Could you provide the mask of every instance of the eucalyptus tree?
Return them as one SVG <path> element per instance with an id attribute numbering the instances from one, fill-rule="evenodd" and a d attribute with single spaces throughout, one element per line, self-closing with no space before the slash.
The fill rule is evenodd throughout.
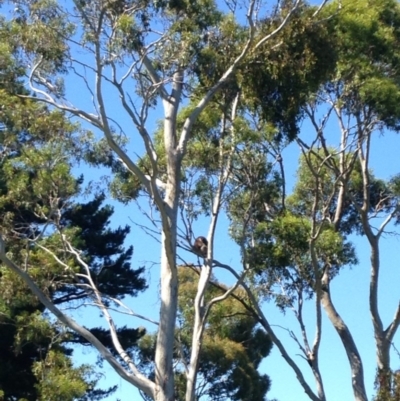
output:
<path id="1" fill-rule="evenodd" d="M 338 334 L 347 356 L 351 372 L 351 383 L 355 400 L 367 400 L 364 366 L 356 339 L 336 307 L 330 284 L 343 268 L 357 263 L 356 253 L 350 235 L 362 234 L 370 246 L 371 270 L 368 301 L 376 346 L 378 399 L 395 399 L 398 390 L 396 373 L 390 359 L 390 348 L 400 322 L 399 309 L 396 305 L 393 319 L 384 324 L 379 306 L 378 283 L 382 268 L 380 260 L 380 242 L 390 226 L 395 231 L 399 213 L 398 178 L 395 171 L 391 180 L 379 180 L 371 171 L 372 140 L 382 131 L 399 131 L 399 108 L 398 61 L 400 9 L 397 2 L 379 1 L 373 4 L 361 0 L 340 2 L 344 9 L 334 15 L 338 3 L 333 2 L 327 9 L 335 60 L 335 70 L 309 101 L 303 115 L 315 132 L 314 136 L 309 129 L 295 139 L 302 153 L 294 193 L 285 198 L 284 208 L 274 208 L 259 201 L 258 213 L 248 215 L 254 220 L 238 238 L 246 244 L 245 254 L 254 270 L 254 279 L 258 289 L 269 299 L 273 299 L 282 310 L 292 309 L 299 323 L 299 337 L 291 332 L 316 381 L 317 389 L 315 394 L 304 380 L 299 368 L 289 357 L 280 341 L 269 331 L 271 337 L 293 369 L 311 400 L 326 400 L 328 396 L 325 391 L 324 376 L 319 367 L 322 332 L 322 315 L 324 311 Z M 315 300 L 315 337 L 309 338 L 304 316 L 304 303 L 311 298 Z M 243 228 L 243 205 L 240 210 L 232 209 L 235 224 Z M 332 126 L 334 119 L 338 124 L 338 140 L 333 139 Z M 256 306 L 266 330 L 268 322 L 261 309 Z M 246 210 L 252 210 L 248 198 L 241 198 Z"/>
<path id="2" fill-rule="evenodd" d="M 109 164 L 115 174 L 140 184 L 140 189 L 130 194 L 134 198 L 143 192 L 150 197 L 159 216 L 161 237 L 160 292 L 160 309 L 154 363 L 155 380 L 150 379 L 136 366 L 134 358 L 125 350 L 118 336 L 108 305 L 90 272 L 90 261 L 85 260 L 70 233 L 61 226 L 60 239 L 67 254 L 84 272 L 80 276 L 107 321 L 116 357 L 99 339 L 58 308 L 39 288 L 34 277 L 7 251 L 10 245 L 5 236 L 1 243 L 0 256 L 3 263 L 22 278 L 45 306 L 63 323 L 90 342 L 122 377 L 152 398 L 158 400 L 174 400 L 173 352 L 175 340 L 175 325 L 178 302 L 177 250 L 178 208 L 183 187 L 181 175 L 196 120 L 216 96 L 234 81 L 235 72 L 242 68 L 242 76 L 249 74 L 243 68 L 265 48 L 281 46 L 278 40 L 271 44 L 300 9 L 301 0 L 265 5 L 254 0 L 249 1 L 246 11 L 237 2 L 227 2 L 221 10 L 214 1 L 147 1 L 77 0 L 66 4 L 51 0 L 34 1 L 10 1 L 12 18 L 3 31 L 12 50 L 17 66 L 26 70 L 26 82 L 34 96 L 25 96 L 79 118 L 101 136 L 97 149 L 106 149 L 101 159 L 95 151 L 89 162 Z M 221 138 L 230 133 L 217 149 L 215 170 L 219 179 L 215 187 L 216 191 L 208 205 L 211 218 L 208 240 L 208 254 L 203 267 L 195 300 L 195 314 L 190 360 L 186 370 L 186 400 L 194 401 L 200 349 L 207 317 L 204 296 L 213 263 L 213 239 L 217 221 L 225 196 L 226 184 L 230 182 L 233 163 L 245 163 L 237 158 L 234 122 L 240 97 L 240 79 L 239 86 L 229 94 L 229 106 L 221 116 L 231 116 L 221 124 Z M 161 154 L 152 135 L 153 121 L 158 118 L 160 108 L 162 112 Z M 50 226 L 55 226 L 54 213 L 58 207 L 55 203 L 45 214 Z M 188 103 L 192 103 L 182 123 L 178 126 L 178 111 Z M 306 17 L 310 26 L 321 10 L 323 3 Z M 147 156 L 148 167 L 141 162 L 142 148 Z M 224 55 L 222 63 L 213 61 L 214 54 Z M 240 277 L 238 283 L 227 291 L 223 298 L 233 291 L 244 278 Z M 134 150 L 126 142 L 137 138 L 142 143 L 133 142 Z M 62 262 L 62 267 L 69 270 L 69 265 Z M 57 254 L 49 253 L 57 262 Z M 255 60 L 252 69 L 258 66 Z"/>
<path id="3" fill-rule="evenodd" d="M 307 154 L 315 154 L 315 147 L 321 148 L 319 167 L 311 170 L 316 182 L 321 179 L 318 171 L 327 166 L 334 178 L 334 186 L 329 199 L 322 196 L 319 209 L 324 220 L 329 220 L 337 232 L 347 235 L 350 231 L 361 233 L 366 239 L 370 247 L 371 270 L 369 292 L 369 306 L 376 347 L 377 367 L 380 391 L 387 392 L 391 387 L 390 347 L 400 322 L 400 308 L 396 308 L 393 320 L 384 325 L 378 306 L 379 300 L 378 286 L 380 271 L 380 240 L 390 224 L 397 222 L 399 210 L 398 178 L 395 171 L 391 180 L 378 180 L 371 171 L 370 156 L 373 151 L 372 137 L 383 130 L 399 132 L 400 111 L 398 105 L 400 90 L 398 83 L 398 48 L 400 36 L 400 9 L 397 2 L 378 2 L 371 8 L 368 2 L 360 1 L 355 3 L 345 3 L 345 8 L 336 25 L 338 40 L 339 62 L 335 78 L 319 94 L 314 105 L 308 108 L 307 113 L 316 131 L 317 139 L 313 146 L 300 144 Z M 328 291 L 322 290 L 321 295 L 322 305 L 341 338 L 348 355 L 353 376 L 355 399 L 367 399 L 363 392 L 362 363 L 350 332 L 347 328 L 334 306 Z M 331 114 L 338 122 L 340 129 L 339 145 L 333 148 L 327 146 L 326 124 Z M 315 112 L 317 103 L 326 104 L 327 112 L 324 121 L 318 122 Z M 326 267 L 321 277 L 322 288 L 327 289 L 332 276 L 330 267 Z M 364 16 L 362 23 L 358 18 L 360 11 Z M 375 227 L 377 221 L 381 221 L 379 226 Z"/>

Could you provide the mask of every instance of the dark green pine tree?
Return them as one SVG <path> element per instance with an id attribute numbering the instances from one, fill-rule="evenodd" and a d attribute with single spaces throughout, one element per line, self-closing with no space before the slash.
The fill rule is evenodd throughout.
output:
<path id="1" fill-rule="evenodd" d="M 87 203 L 79 203 L 66 210 L 61 219 L 61 224 L 65 226 L 80 227 L 79 239 L 83 242 L 85 247 L 83 251 L 86 263 L 91 267 L 91 274 L 99 290 L 106 295 L 120 299 L 127 295 L 135 296 L 146 288 L 146 283 L 142 276 L 144 268 L 132 269 L 130 261 L 133 254 L 133 246 L 129 246 L 126 250 L 123 246 L 126 237 L 130 231 L 129 226 L 112 229 L 107 226 L 113 213 L 113 209 L 110 205 L 102 206 L 106 196 L 102 195 L 95 196 L 95 199 Z M 55 303 L 65 302 L 67 300 L 78 299 L 88 295 L 74 286 L 63 288 L 59 291 Z"/>
<path id="2" fill-rule="evenodd" d="M 62 364 L 69 363 L 72 352 L 71 344 L 76 343 L 87 344 L 84 340 L 69 333 L 63 333 L 59 327 L 54 327 L 43 316 L 44 308 L 29 292 L 19 280 L 0 266 L 0 325 L 1 329 L 0 344 L 0 390 L 5 401 L 23 399 L 34 401 L 39 399 L 40 378 L 35 373 L 33 368 L 36 361 L 47 361 L 50 351 L 57 354 Z M 143 268 L 132 269 L 131 262 L 133 247 L 124 248 L 123 244 L 130 227 L 112 229 L 107 226 L 114 209 L 109 206 L 102 206 L 105 196 L 99 196 L 87 203 L 77 204 L 66 210 L 61 219 L 62 223 L 67 227 L 79 228 L 79 239 L 86 262 L 91 266 L 92 276 L 103 294 L 120 299 L 127 295 L 135 295 L 146 288 L 146 283 L 142 276 Z M 74 373 L 81 377 L 76 379 L 77 386 L 86 386 L 85 391 L 76 390 L 76 395 L 82 395 L 81 399 L 95 400 L 103 398 L 116 388 L 102 390 L 93 388 L 96 380 L 89 379 L 90 375 L 84 370 Z M 57 304 L 66 303 L 87 297 L 89 293 L 79 290 L 79 286 L 66 284 L 57 288 L 51 295 Z M 139 329 L 122 327 L 119 334 L 125 346 L 133 346 L 144 333 Z M 112 346 L 107 331 L 97 328 L 90 328 L 106 345 Z M 3 217 L 8 212 L 0 209 L 0 213 Z M 24 224 L 26 224 L 28 213 L 24 213 Z M 18 226 L 18 222 L 14 221 L 13 225 Z M 10 289 L 10 281 L 14 285 Z"/>

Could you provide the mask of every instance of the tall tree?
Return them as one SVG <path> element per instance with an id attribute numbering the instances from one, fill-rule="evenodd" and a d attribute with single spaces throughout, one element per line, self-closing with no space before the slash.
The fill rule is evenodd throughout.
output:
<path id="1" fill-rule="evenodd" d="M 325 400 L 326 396 L 318 363 L 318 351 L 321 339 L 321 303 L 331 318 L 335 317 L 328 284 L 344 265 L 355 262 L 354 251 L 338 225 L 341 218 L 346 180 L 350 180 L 347 159 L 342 151 L 342 168 L 331 184 L 327 176 L 319 177 L 326 164 L 319 165 L 315 174 L 314 162 L 321 153 L 309 151 L 314 146 L 326 149 L 322 127 L 318 127 L 315 142 L 303 145 L 306 163 L 314 180 L 309 190 L 313 195 L 311 205 L 296 195 L 287 200 L 281 153 L 285 143 L 297 137 L 299 120 L 319 105 L 320 85 L 326 83 L 327 94 L 350 90 L 349 97 L 338 97 L 337 106 L 356 118 L 371 106 L 378 121 L 396 128 L 395 108 L 386 110 L 381 99 L 357 74 L 373 60 L 372 78 L 389 78 L 396 72 L 387 67 L 390 60 L 365 47 L 350 50 L 351 57 L 346 57 L 346 46 L 356 42 L 359 7 L 383 24 L 360 25 L 382 44 L 396 43 L 396 5 L 393 13 L 380 2 L 369 9 L 364 1 L 340 14 L 336 3 L 322 16 L 321 8 L 309 8 L 300 1 L 277 2 L 276 7 L 263 7 L 254 1 L 249 2 L 245 23 L 237 2 L 226 2 L 230 12 L 226 14 L 210 0 L 170 2 L 132 1 L 75 1 L 66 7 L 54 0 L 16 1 L 13 20 L 4 24 L 3 34 L 14 49 L 16 66 L 27 67 L 26 80 L 35 96 L 25 95 L 24 99 L 40 101 L 91 124 L 103 138 L 96 148 L 109 151 L 98 155 L 95 150 L 87 161 L 109 165 L 115 175 L 112 188 L 126 203 L 144 193 L 151 200 L 154 219 L 150 223 L 161 233 L 160 309 L 152 378 L 136 361 L 119 337 L 105 297 L 94 279 L 96 261 L 81 253 L 81 246 L 71 231 L 59 224 L 53 206 L 44 211 L 51 229 L 61 228 L 58 237 L 26 239 L 33 249 L 29 259 L 39 253 L 46 253 L 62 262 L 59 268 L 68 271 L 96 301 L 109 326 L 113 352 L 95 335 L 81 326 L 49 300 L 40 288 L 38 278 L 23 269 L 23 261 L 8 251 L 13 244 L 7 235 L 3 237 L 0 255 L 3 264 L 20 276 L 46 307 L 62 322 L 93 344 L 121 376 L 151 398 L 166 401 L 174 400 L 182 372 L 172 372 L 179 342 L 175 337 L 177 312 L 179 308 L 177 257 L 177 245 L 192 251 L 196 219 L 201 215 L 209 216 L 208 252 L 201 270 L 193 305 L 193 319 L 185 381 L 185 400 L 192 401 L 196 398 L 197 380 L 201 367 L 201 348 L 206 335 L 208 311 L 221 297 L 206 298 L 206 293 L 213 269 L 221 268 L 233 275 L 237 283 L 225 291 L 224 298 L 240 287 L 247 292 L 241 303 L 251 310 L 293 370 L 311 400 Z M 260 300 L 273 298 L 281 308 L 298 306 L 296 310 L 304 343 L 301 349 L 312 370 L 318 388 L 314 392 L 299 367 L 283 346 L 262 310 Z M 214 258 L 214 238 L 219 216 L 225 208 L 232 221 L 231 233 L 243 252 L 240 270 Z M 331 319 L 343 340 L 352 371 L 355 400 L 365 400 L 362 366 L 350 334 L 340 319 Z M 317 331 L 313 343 L 309 342 L 302 318 L 303 300 L 315 296 Z M 90 106 L 69 90 L 70 82 L 66 72 L 71 72 L 87 91 Z M 141 140 L 146 156 L 135 157 L 141 150 L 132 150 L 126 139 L 134 139 L 133 130 Z M 161 128 L 157 132 L 149 116 L 163 108 Z M 337 220 L 324 218 L 332 200 L 339 205 L 335 212 Z M 384 79 L 380 82 L 396 100 L 396 87 Z M 60 258 L 55 246 L 66 251 L 67 259 Z M 279 285 L 285 292 L 276 296 L 274 289 Z M 306 212 L 303 217 L 296 212 L 301 206 Z M 364 184 L 363 197 L 369 190 L 369 184 Z M 114 110 L 117 97 L 121 108 Z M 352 108 L 359 100 L 362 108 Z M 327 154 L 328 162 L 337 160 Z M 360 209 L 370 212 L 369 205 Z M 26 176 L 17 181 L 26 183 Z M 268 10 L 264 15 L 256 10 Z"/>
<path id="2" fill-rule="evenodd" d="M 246 242 L 246 256 L 255 269 L 258 290 L 275 299 L 281 309 L 293 309 L 299 324 L 299 336 L 293 336 L 309 365 L 317 384 L 317 393 L 312 392 L 297 366 L 287 353 L 279 339 L 267 330 L 273 340 L 295 372 L 310 399 L 327 400 L 322 374 L 319 365 L 319 352 L 322 335 L 322 310 L 326 314 L 339 336 L 347 356 L 351 372 L 351 382 L 355 400 L 367 400 L 363 362 L 355 338 L 334 303 L 330 284 L 344 267 L 357 262 L 350 235 L 355 233 L 363 235 L 370 246 L 371 272 L 369 289 L 369 305 L 376 346 L 378 399 L 396 395 L 396 375 L 391 371 L 390 347 L 400 322 L 400 314 L 397 306 L 392 321 L 384 325 L 378 305 L 378 283 L 381 269 L 380 256 L 380 241 L 389 226 L 398 224 L 398 179 L 396 175 L 390 180 L 380 180 L 371 172 L 370 159 L 373 150 L 372 139 L 380 130 L 398 131 L 399 112 L 398 107 L 399 87 L 398 83 L 399 7 L 398 2 L 370 2 L 369 1 L 342 2 L 344 10 L 332 17 L 336 2 L 326 9 L 336 55 L 335 71 L 303 110 L 315 133 L 312 137 L 310 131 L 296 139 L 302 153 L 297 182 L 293 194 L 286 198 L 284 208 L 274 208 L 279 212 L 272 216 L 259 206 L 256 215 L 251 212 L 254 204 L 245 199 L 245 206 L 254 222 L 240 239 Z M 311 297 L 315 300 L 316 333 L 311 342 L 304 319 L 304 302 Z M 339 124 L 339 140 L 332 139 L 330 122 L 335 119 Z M 233 210 L 234 223 L 243 221 L 241 211 Z M 267 328 L 268 322 L 264 315 L 263 324 Z M 263 311 L 254 303 L 261 316 Z M 276 293 L 278 282 L 281 290 Z"/>
<path id="3" fill-rule="evenodd" d="M 126 353 L 119 340 L 109 312 L 88 272 L 89 267 L 82 257 L 66 231 L 60 238 L 73 261 L 86 270 L 85 278 L 110 326 L 112 342 L 122 364 L 88 331 L 58 309 L 45 295 L 35 283 L 35 278 L 22 269 L 19 261 L 7 256 L 8 241 L 4 237 L 0 253 L 3 263 L 22 278 L 50 311 L 65 324 L 92 343 L 120 375 L 151 397 L 160 401 L 174 399 L 173 353 L 176 315 L 178 306 L 178 281 L 176 259 L 179 196 L 181 192 L 181 168 L 196 119 L 244 61 L 249 52 L 264 46 L 288 24 L 300 1 L 293 2 L 288 8 L 274 10 L 276 24 L 256 38 L 256 20 L 262 16 L 256 14 L 256 2 L 249 1 L 246 25 L 241 28 L 241 38 L 232 44 L 238 49 L 228 54 L 226 63 L 207 85 L 202 85 L 195 106 L 188 114 L 181 127 L 176 126 L 178 111 L 186 96 L 196 93 L 192 88 L 198 80 L 196 56 L 213 45 L 212 36 L 218 37 L 220 25 L 241 12 L 235 3 L 228 3 L 232 16 L 224 16 L 213 1 L 154 2 L 144 1 L 74 1 L 71 7 L 65 8 L 59 2 L 44 0 L 33 2 L 18 2 L 13 20 L 7 27 L 13 33 L 11 41 L 18 46 L 18 57 L 24 66 L 30 66 L 27 76 L 30 88 L 36 95 L 36 99 L 83 119 L 101 132 L 113 154 L 130 174 L 134 175 L 155 204 L 160 219 L 161 253 L 160 319 L 155 350 L 155 377 L 153 382 L 137 369 L 132 358 Z M 208 254 L 202 272 L 195 304 L 196 309 L 191 359 L 187 375 L 186 400 L 194 400 L 200 346 L 205 324 L 205 317 L 202 305 L 205 289 L 211 274 L 213 239 L 224 185 L 219 185 L 220 189 L 210 211 L 213 217 L 208 236 Z M 124 112 L 132 127 L 142 140 L 151 168 L 145 170 L 124 147 L 122 137 L 117 132 L 125 133 L 124 123 L 116 124 L 108 100 L 119 96 L 121 106 L 117 121 Z M 149 131 L 148 116 L 152 107 L 159 103 L 164 111 L 163 128 L 165 170 L 160 175 L 158 154 Z M 68 82 L 61 77 L 68 71 L 75 71 L 75 78 L 83 81 L 94 104 L 85 109 L 67 102 Z M 223 171 L 221 177 L 229 175 L 229 170 Z"/>

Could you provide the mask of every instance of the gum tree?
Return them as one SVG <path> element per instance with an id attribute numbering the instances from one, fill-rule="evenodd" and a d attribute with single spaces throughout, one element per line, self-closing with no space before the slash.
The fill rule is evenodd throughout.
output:
<path id="1" fill-rule="evenodd" d="M 357 263 L 356 253 L 350 235 L 361 234 L 370 246 L 370 278 L 368 302 L 376 347 L 378 400 L 395 399 L 397 392 L 397 377 L 390 360 L 390 348 L 400 322 L 398 304 L 395 308 L 393 319 L 384 324 L 380 307 L 378 285 L 382 268 L 381 264 L 380 245 L 384 235 L 391 231 L 397 233 L 399 206 L 398 178 L 395 171 L 392 179 L 380 180 L 371 171 L 372 140 L 384 131 L 399 132 L 398 85 L 399 8 L 397 2 L 375 2 L 373 8 L 368 1 L 344 2 L 342 11 L 334 15 L 335 3 L 326 9 L 329 15 L 336 60 L 334 72 L 319 89 L 304 108 L 304 116 L 312 126 L 296 139 L 302 153 L 294 192 L 276 207 L 276 199 L 269 205 L 261 200 L 239 197 L 238 208 L 231 209 L 234 222 L 247 230 L 237 239 L 246 243 L 246 254 L 253 268 L 258 294 L 262 293 L 284 310 L 292 309 L 299 324 L 298 336 L 290 329 L 290 334 L 307 362 L 315 379 L 317 391 L 313 392 L 279 340 L 268 327 L 268 321 L 254 299 L 253 304 L 269 334 L 295 372 L 310 400 L 327 400 L 322 373 L 319 366 L 322 331 L 322 313 L 325 313 L 339 336 L 347 357 L 351 373 L 351 382 L 355 401 L 368 400 L 364 372 L 364 362 L 361 357 L 356 339 L 337 308 L 330 284 L 345 267 Z M 315 304 L 315 334 L 312 338 L 305 324 L 304 309 L 305 301 L 311 298 Z M 257 214 L 249 213 L 248 219 L 252 224 L 243 225 L 243 205 L 251 211 L 253 205 L 257 207 Z M 337 123 L 339 135 L 336 141 L 332 131 L 332 120 Z"/>
<path id="2" fill-rule="evenodd" d="M 78 0 L 65 4 L 50 0 L 8 2 L 13 8 L 12 21 L 2 23 L 18 67 L 26 68 L 26 82 L 35 96 L 24 96 L 39 101 L 81 120 L 102 136 L 97 149 L 104 149 L 102 162 L 111 166 L 113 171 L 140 184 L 140 191 L 151 198 L 159 217 L 161 238 L 160 291 L 160 309 L 154 363 L 154 381 L 140 371 L 121 343 L 106 301 L 91 274 L 89 262 L 82 257 L 78 245 L 73 242 L 69 233 L 61 227 L 60 236 L 65 251 L 80 268 L 79 275 L 108 323 L 114 354 L 93 334 L 64 313 L 41 291 L 30 272 L 23 269 L 8 251 L 9 244 L 6 237 L 1 242 L 0 256 L 3 264 L 19 275 L 44 305 L 64 324 L 94 345 L 120 376 L 155 400 L 174 400 L 173 352 L 175 344 L 175 323 L 178 304 L 177 249 L 178 210 L 182 187 L 181 173 L 195 124 L 200 115 L 232 80 L 236 71 L 248 63 L 248 56 L 255 56 L 279 35 L 299 8 L 300 0 L 285 2 L 284 7 L 272 6 L 272 19 L 256 10 L 263 10 L 262 4 L 252 0 L 248 4 L 244 18 L 237 3 L 225 3 L 230 12 L 224 14 L 211 0 L 197 1 L 92 1 Z M 231 161 L 237 149 L 233 141 L 226 156 L 221 145 L 217 162 L 219 181 L 209 209 L 211 218 L 208 240 L 208 254 L 203 267 L 195 300 L 195 313 L 190 361 L 186 374 L 186 401 L 194 401 L 200 349 L 207 316 L 204 296 L 213 263 L 213 238 L 227 183 L 231 177 Z M 156 148 L 151 126 L 154 111 L 162 109 L 162 153 Z M 227 112 L 231 119 L 226 127 L 222 124 L 222 134 L 227 129 L 233 139 L 236 131 L 233 125 L 240 95 L 237 89 L 231 98 Z M 178 114 L 189 98 L 192 106 L 179 126 Z M 239 277 L 238 283 L 221 296 L 211 300 L 207 307 L 231 294 L 244 277 Z M 56 202 L 45 216 L 51 226 L 55 225 Z M 140 151 L 127 144 L 127 140 L 141 139 Z M 145 150 L 148 165 L 144 166 L 135 155 Z M 216 52 L 225 56 L 224 63 L 214 63 L 212 57 Z M 78 97 L 71 89 L 72 80 L 80 88 Z M 318 15 L 320 9 L 315 9 L 308 17 L 310 21 Z M 99 163 L 99 156 L 95 151 L 90 162 Z M 259 22 L 264 20 L 263 29 L 258 31 Z M 280 42 L 276 41 L 273 46 L 280 47 Z M 60 264 L 67 270 L 69 264 Z M 120 301 L 114 300 L 121 307 Z"/>

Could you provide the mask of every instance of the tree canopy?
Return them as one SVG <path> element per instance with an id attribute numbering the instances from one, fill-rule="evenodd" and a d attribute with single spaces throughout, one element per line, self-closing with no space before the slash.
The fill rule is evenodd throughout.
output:
<path id="1" fill-rule="evenodd" d="M 111 367 L 146 399 L 163 400 L 265 400 L 272 381 L 259 367 L 274 345 L 281 355 L 308 400 L 325 401 L 335 396 L 327 391 L 328 372 L 323 370 L 325 323 L 336 332 L 347 361 L 348 381 L 355 401 L 386 401 L 398 399 L 398 375 L 392 353 L 400 320 L 400 308 L 394 304 L 394 318 L 387 320 L 379 280 L 387 268 L 381 255 L 382 243 L 392 234 L 398 235 L 400 186 L 397 165 L 385 178 L 374 172 L 373 156 L 390 134 L 399 132 L 399 74 L 400 6 L 396 0 L 341 0 L 312 5 L 300 0 L 270 2 L 111 0 L 84 1 L 22 0 L 0 3 L 5 12 L 0 21 L 0 236 L 0 316 L 7 329 L 2 348 L 9 350 L 7 370 L 0 371 L 0 380 L 16 373 L 26 378 L 23 387 L 2 390 L 7 398 L 46 399 L 55 388 L 60 400 L 108 396 L 112 389 L 95 390 L 94 367 L 72 365 L 71 343 L 90 344 Z M 363 252 L 369 252 L 369 276 L 362 301 L 368 309 L 374 350 L 366 357 L 352 326 L 338 306 L 334 283 L 360 261 L 360 242 Z M 153 282 L 156 269 L 159 284 L 153 295 L 159 319 L 141 313 L 140 295 L 146 288 L 145 265 Z M 133 246 L 142 232 L 155 243 L 139 251 L 146 259 L 143 267 L 132 266 Z M 103 326 L 89 327 L 70 307 L 95 309 L 104 320 Z M 294 313 L 294 326 L 276 325 L 269 311 L 274 306 L 284 315 Z M 371 393 L 364 369 L 367 365 L 376 368 L 375 395 Z M 130 213 L 121 226 L 108 203 L 111 196 L 115 207 Z M 293 162 L 286 157 L 295 146 L 299 151 L 297 174 L 292 185 Z M 199 234 L 205 237 L 207 252 L 199 253 L 192 246 Z M 97 182 L 86 177 L 101 171 L 104 175 Z M 234 246 L 239 257 L 233 260 L 230 253 Z M 287 336 L 297 348 L 297 354 L 287 343 Z M 219 243 L 229 244 L 221 253 Z"/>

